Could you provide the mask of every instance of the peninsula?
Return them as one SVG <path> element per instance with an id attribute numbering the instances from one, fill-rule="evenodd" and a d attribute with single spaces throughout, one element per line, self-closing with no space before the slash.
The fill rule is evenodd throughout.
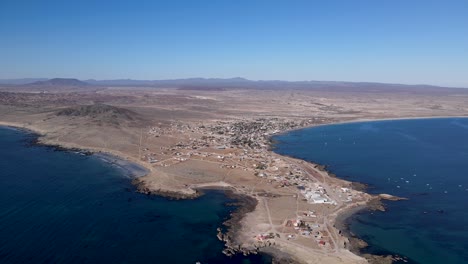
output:
<path id="1" fill-rule="evenodd" d="M 133 180 L 140 192 L 180 199 L 193 198 L 203 194 L 203 188 L 220 188 L 251 198 L 251 208 L 236 216 L 227 233 L 219 233 L 218 237 L 226 242 L 225 254 L 265 251 L 299 263 L 347 263 L 392 262 L 391 257 L 376 258 L 372 256 L 359 255 L 356 240 L 345 235 L 341 221 L 346 216 L 369 205 L 382 210 L 379 199 L 399 199 L 386 194 L 375 196 L 367 194 L 354 183 L 337 178 L 326 171 L 323 166 L 276 154 L 272 150 L 271 136 L 291 130 L 320 125 L 361 120 L 457 116 L 468 116 L 468 90 L 430 86 L 415 86 L 372 83 L 255 81 L 239 78 L 227 79 L 196 79 L 153 81 L 81 81 L 73 79 L 40 80 L 33 83 L 0 85 L 0 124 L 30 129 L 40 134 L 39 143 L 112 154 L 141 165 L 148 169 L 149 173 Z"/>

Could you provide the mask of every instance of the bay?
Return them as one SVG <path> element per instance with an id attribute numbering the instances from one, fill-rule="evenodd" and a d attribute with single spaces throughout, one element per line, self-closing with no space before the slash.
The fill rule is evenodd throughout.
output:
<path id="1" fill-rule="evenodd" d="M 338 124 L 302 129 L 274 137 L 276 142 L 275 151 L 279 153 L 326 165 L 331 172 L 344 179 L 369 184 L 368 192 L 377 194 L 382 192 L 410 199 L 406 201 L 386 202 L 387 212 L 362 212 L 349 219 L 350 230 L 371 245 L 364 252 L 376 254 L 396 254 L 404 256 L 412 263 L 468 263 L 468 200 L 468 118 L 435 118 L 429 119 L 394 120 Z"/>

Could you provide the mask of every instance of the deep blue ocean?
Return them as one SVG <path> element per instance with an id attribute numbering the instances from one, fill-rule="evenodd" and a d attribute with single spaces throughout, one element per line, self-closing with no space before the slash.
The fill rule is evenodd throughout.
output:
<path id="1" fill-rule="evenodd" d="M 221 191 L 209 191 L 202 197 L 194 200 L 174 201 L 158 197 L 139 194 L 131 184 L 131 180 L 120 169 L 102 161 L 95 156 L 85 156 L 67 151 L 57 151 L 50 147 L 31 145 L 34 135 L 8 128 L 0 127 L 0 263 L 163 263 L 233 263 L 272 263 L 268 256 L 261 255 L 246 257 L 238 256 L 231 258 L 222 255 L 223 244 L 216 237 L 216 230 L 235 208 L 230 204 L 235 201 L 230 199 Z"/>
<path id="2" fill-rule="evenodd" d="M 468 263 L 468 119 L 457 118 L 402 120 L 367 122 L 330 125 L 304 129 L 277 136 L 273 139 L 278 141 L 275 152 L 327 165 L 329 170 L 341 178 L 368 184 L 370 193 L 385 193 L 410 198 L 406 201 L 386 202 L 387 212 L 373 212 L 365 211 L 355 215 L 349 220 L 350 230 L 371 245 L 364 251 L 377 254 L 396 254 L 407 257 L 411 263 Z"/>

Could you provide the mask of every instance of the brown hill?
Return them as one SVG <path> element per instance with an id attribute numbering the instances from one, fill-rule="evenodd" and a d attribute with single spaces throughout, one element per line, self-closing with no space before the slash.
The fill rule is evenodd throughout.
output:
<path id="1" fill-rule="evenodd" d="M 84 117 L 89 118 L 96 122 L 100 124 L 104 123 L 108 124 L 119 125 L 123 123 L 134 123 L 143 120 L 139 114 L 130 110 L 123 108 L 113 106 L 104 104 L 96 104 L 92 105 L 85 105 L 67 108 L 60 110 L 56 113 L 57 116 L 80 117 Z"/>

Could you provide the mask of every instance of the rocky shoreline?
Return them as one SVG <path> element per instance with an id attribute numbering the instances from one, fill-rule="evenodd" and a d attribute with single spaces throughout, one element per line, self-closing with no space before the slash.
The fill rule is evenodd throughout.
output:
<path id="1" fill-rule="evenodd" d="M 252 248 L 245 248 L 241 246 L 242 242 L 237 240 L 237 234 L 242 227 L 241 225 L 241 221 L 246 214 L 254 211 L 258 203 L 257 199 L 244 194 L 239 194 L 232 190 L 226 190 L 225 193 L 227 197 L 236 201 L 234 204 L 237 208 L 223 224 L 226 229 L 218 228 L 217 238 L 225 243 L 225 248 L 222 252 L 229 257 L 238 254 L 246 255 L 253 254 L 266 254 L 272 257 L 272 264 L 280 263 L 291 264 L 298 264 L 301 263 L 292 256 L 273 247 L 275 243 L 267 242 L 260 246 L 256 246 Z"/>
<path id="2" fill-rule="evenodd" d="M 347 237 L 349 241 L 347 248 L 348 249 L 355 254 L 364 257 L 371 264 L 390 264 L 398 260 L 402 260 L 405 259 L 397 255 L 378 255 L 366 253 L 363 251 L 368 247 L 368 243 L 364 240 L 358 237 L 349 229 L 350 221 L 354 215 L 358 214 L 365 211 L 378 211 L 385 212 L 386 210 L 383 200 L 392 201 L 397 201 L 406 200 L 408 199 L 387 194 L 378 194 L 380 195 L 375 195 L 364 205 L 355 207 L 339 214 L 336 218 L 335 223 L 335 227 L 343 233 L 343 235 Z M 368 186 L 365 184 L 353 182 L 363 192 Z"/>
<path id="3" fill-rule="evenodd" d="M 184 192 L 180 190 L 170 190 L 156 189 L 148 187 L 145 181 L 140 178 L 136 178 L 132 180 L 132 184 L 136 187 L 138 192 L 148 195 L 154 195 L 163 197 L 168 199 L 177 200 L 191 199 L 195 199 L 201 196 L 203 194 L 202 193 L 196 190 L 191 190 L 190 188 L 190 191 Z"/>

